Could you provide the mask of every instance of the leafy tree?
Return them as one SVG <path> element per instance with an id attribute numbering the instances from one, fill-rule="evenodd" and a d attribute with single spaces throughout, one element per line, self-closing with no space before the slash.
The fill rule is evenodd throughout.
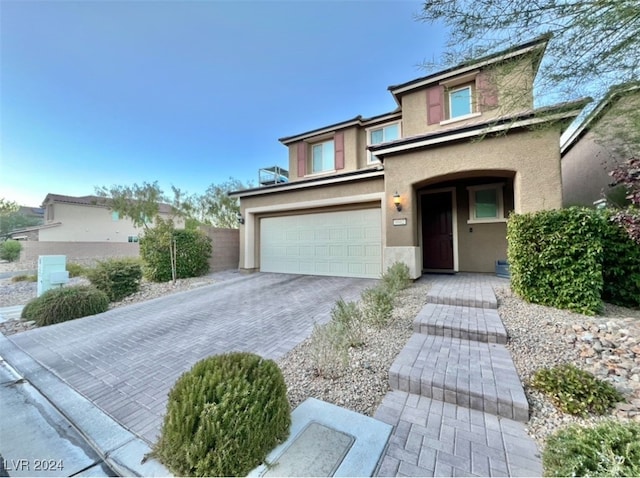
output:
<path id="1" fill-rule="evenodd" d="M 537 35 L 551 33 L 552 37 L 541 68 L 538 82 L 546 94 L 560 90 L 573 96 L 582 89 L 593 96 L 600 96 L 614 83 L 620 84 L 637 80 L 640 67 L 640 11 L 637 0 L 535 0 L 429 0 L 424 2 L 421 13 L 416 16 L 418 20 L 429 22 L 442 21 L 450 31 L 444 62 L 450 64 L 477 57 L 488 52 L 503 49 L 505 45 L 522 43 Z"/>
<path id="2" fill-rule="evenodd" d="M 35 226 L 42 224 L 42 218 L 35 217 L 22 213 L 19 211 L 11 212 L 4 214 L 0 214 L 0 237 L 6 235 L 13 230 Z"/>
<path id="3" fill-rule="evenodd" d="M 200 223 L 223 228 L 238 228 L 237 215 L 240 211 L 239 199 L 229 197 L 228 192 L 245 189 L 250 186 L 237 179 L 231 177 L 226 181 L 219 184 L 211 184 L 207 189 L 204 194 L 200 195 L 192 196 L 187 207 L 190 217 L 197 219 Z"/>
<path id="4" fill-rule="evenodd" d="M 143 227 L 147 230 L 158 215 L 160 203 L 165 201 L 164 193 L 160 188 L 157 181 L 151 183 L 143 182 L 141 186 L 135 183 L 131 186 L 114 185 L 109 188 L 105 187 L 96 187 L 96 195 L 103 198 L 103 203 L 108 205 L 110 209 L 117 212 L 121 215 L 130 219 L 136 227 Z"/>
<path id="5" fill-rule="evenodd" d="M 19 208 L 18 204 L 16 202 L 8 200 L 8 199 L 0 197 L 0 215 L 11 214 L 9 213 L 17 212 Z"/>

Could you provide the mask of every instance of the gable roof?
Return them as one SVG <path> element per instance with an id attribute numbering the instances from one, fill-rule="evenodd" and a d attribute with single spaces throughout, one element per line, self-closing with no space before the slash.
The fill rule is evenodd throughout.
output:
<path id="1" fill-rule="evenodd" d="M 561 145 L 561 156 L 567 154 L 590 129 L 594 126 L 610 108 L 614 104 L 622 98 L 627 95 L 640 92 L 640 82 L 631 82 L 611 87 L 605 96 L 593 109 L 576 129 Z"/>
<path id="2" fill-rule="evenodd" d="M 537 72 L 545 50 L 551 38 L 551 34 L 546 34 L 525 43 L 511 47 L 502 51 L 473 60 L 465 62 L 456 66 L 416 79 L 397 85 L 388 86 L 388 89 L 391 93 L 398 104 L 402 95 L 415 89 L 421 88 L 480 68 L 484 68 L 488 66 L 538 50 L 539 52 L 534 65 L 534 73 Z"/>
<path id="3" fill-rule="evenodd" d="M 93 195 L 75 197 L 71 196 L 63 195 L 48 193 L 43 202 L 43 205 L 49 202 L 62 203 L 86 206 L 105 208 L 109 209 L 109 198 L 106 198 Z M 158 212 L 161 213 L 170 214 L 173 209 L 171 205 L 164 203 L 158 203 L 159 208 Z"/>
<path id="4" fill-rule="evenodd" d="M 545 49 L 551 38 L 551 34 L 546 34 L 525 43 L 511 47 L 502 51 L 474 60 L 422 77 L 397 85 L 388 87 L 398 106 L 394 111 L 366 118 L 359 115 L 350 119 L 295 135 L 280 138 L 279 141 L 285 145 L 342 129 L 353 126 L 365 126 L 372 125 L 378 122 L 389 121 L 401 117 L 400 100 L 402 95 L 415 89 L 481 68 L 536 51 L 540 51 L 533 68 L 537 72 Z"/>

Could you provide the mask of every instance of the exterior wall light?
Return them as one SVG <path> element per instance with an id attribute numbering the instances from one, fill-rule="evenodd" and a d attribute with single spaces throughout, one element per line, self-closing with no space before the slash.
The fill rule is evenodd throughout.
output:
<path id="1" fill-rule="evenodd" d="M 243 225 L 245 222 L 245 220 L 240 212 L 239 211 L 236 215 L 236 218 L 239 224 Z"/>
<path id="2" fill-rule="evenodd" d="M 402 211 L 401 197 L 400 196 L 397 190 L 393 196 L 393 201 L 396 208 L 398 212 Z"/>

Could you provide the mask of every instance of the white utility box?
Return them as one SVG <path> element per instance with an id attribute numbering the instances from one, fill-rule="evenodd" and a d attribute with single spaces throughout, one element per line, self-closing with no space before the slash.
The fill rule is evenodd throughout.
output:
<path id="1" fill-rule="evenodd" d="M 48 290 L 55 287 L 61 287 L 69 281 L 69 275 L 66 269 L 66 256 L 62 255 L 50 255 L 46 256 L 39 256 L 38 261 L 38 270 L 37 293 L 38 297 Z"/>

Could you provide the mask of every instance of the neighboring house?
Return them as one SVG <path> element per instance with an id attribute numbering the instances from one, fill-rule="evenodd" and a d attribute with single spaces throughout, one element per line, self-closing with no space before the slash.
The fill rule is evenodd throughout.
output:
<path id="1" fill-rule="evenodd" d="M 48 194 L 43 203 L 45 225 L 12 232 L 12 236 L 22 236 L 20 239 L 59 242 L 137 242 L 139 237 L 144 229 L 135 227 L 130 219 L 121 217 L 118 213 L 110 210 L 104 199 L 96 196 L 88 196 L 76 197 L 53 194 Z M 164 204 L 160 204 L 159 215 L 166 219 L 172 217 L 171 206 Z M 184 227 L 184 221 L 180 218 L 174 218 L 174 222 L 178 228 Z"/>
<path id="2" fill-rule="evenodd" d="M 407 264 L 414 279 L 426 271 L 453 272 L 494 272 L 496 260 L 506 259 L 506 220 L 510 210 L 521 213 L 562 207 L 559 137 L 566 126 L 577 116 L 589 99 L 540 109 L 534 109 L 533 82 L 549 37 L 542 37 L 503 52 L 388 88 L 398 105 L 396 110 L 370 118 L 358 117 L 279 140 L 289 149 L 289 182 L 230 193 L 241 200 L 240 268 L 244 270 L 361 277 L 376 277 L 397 260 Z"/>
<path id="3" fill-rule="evenodd" d="M 623 161 L 639 153 L 628 148 L 627 140 L 632 139 L 637 144 L 638 138 L 628 138 L 628 132 L 640 136 L 640 125 L 629 125 L 630 121 L 640 122 L 640 83 L 615 86 L 561 145 L 562 165 L 563 201 L 564 206 L 580 205 L 590 206 L 610 193 L 612 180 L 608 173 Z"/>

